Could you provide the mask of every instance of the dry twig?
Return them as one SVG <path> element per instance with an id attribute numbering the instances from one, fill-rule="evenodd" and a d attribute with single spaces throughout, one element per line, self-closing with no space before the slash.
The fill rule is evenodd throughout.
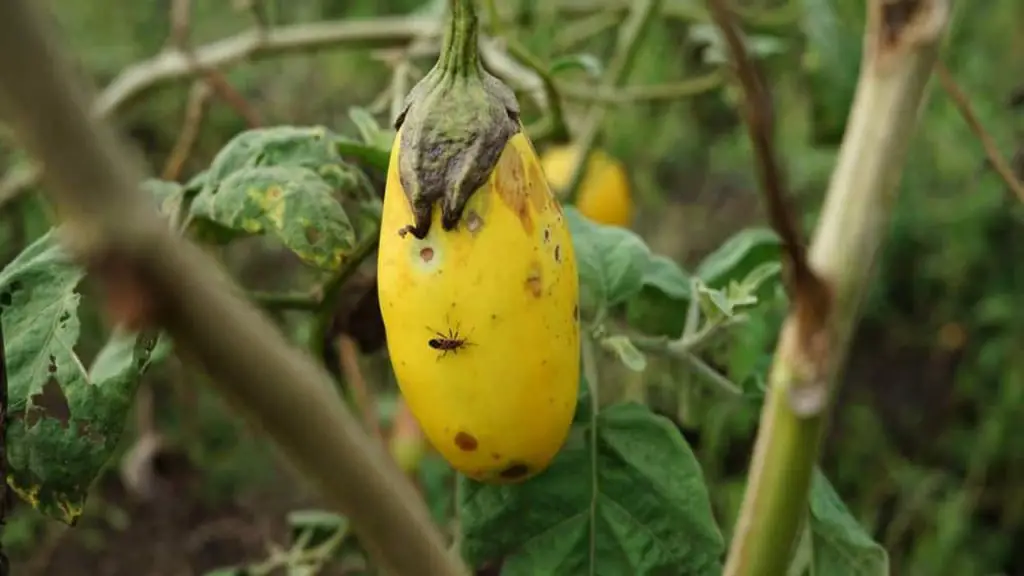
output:
<path id="1" fill-rule="evenodd" d="M 191 154 L 199 135 L 204 114 L 212 91 L 208 83 L 202 82 L 196 82 L 191 89 L 186 108 L 181 130 L 161 173 L 161 179 L 172 181 L 178 179 L 186 162 Z"/>
<path id="2" fill-rule="evenodd" d="M 991 165 L 1019 200 L 1024 201 L 1024 182 L 1018 179 L 1009 163 L 1003 157 L 995 141 L 982 124 L 973 110 L 968 97 L 959 86 L 948 69 L 943 63 L 938 62 L 934 70 L 943 88 L 952 100 L 968 126 L 979 140 Z"/>
<path id="3" fill-rule="evenodd" d="M 292 347 L 266 316 L 250 305 L 234 283 L 210 256 L 169 229 L 138 186 L 143 174 L 110 127 L 97 121 L 89 111 L 86 86 L 81 85 L 36 4 L 27 0 L 9 0 L 0 4 L 0 113 L 26 149 L 42 162 L 44 191 L 57 205 L 64 220 L 61 238 L 73 256 L 89 268 L 92 280 L 107 281 L 94 264 L 111 261 L 131 274 L 156 305 L 151 319 L 169 332 L 180 354 L 192 358 L 211 375 L 210 383 L 277 444 L 326 497 L 328 505 L 350 518 L 361 542 L 384 570 L 397 574 L 464 575 L 467 569 L 447 551 L 424 503 L 378 443 L 371 442 L 351 414 L 338 399 L 325 369 Z"/>

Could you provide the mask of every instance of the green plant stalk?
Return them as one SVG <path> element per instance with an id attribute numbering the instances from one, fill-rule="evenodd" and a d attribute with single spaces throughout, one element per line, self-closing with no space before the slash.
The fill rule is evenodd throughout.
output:
<path id="1" fill-rule="evenodd" d="M 624 81 L 639 49 L 640 41 L 653 18 L 662 4 L 661 0 L 638 0 L 633 3 L 629 16 L 621 29 L 616 49 L 606 69 L 600 88 L 607 90 L 620 86 Z M 567 189 L 567 202 L 574 204 L 578 197 L 580 186 L 585 175 L 591 152 L 596 144 L 603 122 L 606 108 L 600 104 L 595 104 L 588 113 L 582 134 L 578 141 L 578 154 L 575 160 Z"/>
<path id="2" fill-rule="evenodd" d="M 328 374 L 307 356 L 294 349 L 267 317 L 254 308 L 219 266 L 194 245 L 171 232 L 146 195 L 138 189 L 143 173 L 109 127 L 96 121 L 88 106 L 89 91 L 73 70 L 36 2 L 21 0 L 0 1 L 0 112 L 28 151 L 44 164 L 44 190 L 55 203 L 63 220 L 62 241 L 76 259 L 87 266 L 94 280 L 117 281 L 103 272 L 112 268 L 135 280 L 130 287 L 154 307 L 150 321 L 167 329 L 180 352 L 195 360 L 211 377 L 210 381 L 260 432 L 268 434 L 325 499 L 327 505 L 348 517 L 359 540 L 382 569 L 392 574 L 462 576 L 469 572 L 458 559 L 449 554 L 425 504 L 380 445 L 371 441 L 351 413 L 337 399 Z"/>
<path id="3" fill-rule="evenodd" d="M 805 519 L 812 476 L 828 415 L 829 395 L 845 361 L 860 307 L 887 227 L 903 163 L 926 92 L 926 87 L 948 23 L 949 0 L 869 1 L 862 68 L 850 119 L 809 255 L 809 264 L 833 289 L 833 308 L 821 334 L 801 334 L 795 313 L 784 322 L 773 365 L 746 490 L 724 571 L 725 576 L 780 576 L 785 574 Z M 900 9 L 911 15 L 908 20 L 896 17 Z"/>

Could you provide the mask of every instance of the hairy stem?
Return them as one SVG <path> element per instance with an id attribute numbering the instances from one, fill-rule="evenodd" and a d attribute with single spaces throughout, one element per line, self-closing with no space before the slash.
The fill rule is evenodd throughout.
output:
<path id="1" fill-rule="evenodd" d="M 833 291 L 833 308 L 816 332 L 808 333 L 798 317 L 799 306 L 795 306 L 783 326 L 772 367 L 746 491 L 724 571 L 725 576 L 775 576 L 785 574 L 805 519 L 812 476 L 828 414 L 831 391 L 845 360 L 859 311 L 885 233 L 906 151 L 915 128 L 927 85 L 949 18 L 948 0 L 870 0 L 861 73 L 851 114 L 820 220 L 808 254 L 809 265 Z"/>

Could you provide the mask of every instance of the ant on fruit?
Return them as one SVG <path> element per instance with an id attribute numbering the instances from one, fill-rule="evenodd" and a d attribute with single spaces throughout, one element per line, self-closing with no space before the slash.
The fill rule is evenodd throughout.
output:
<path id="1" fill-rule="evenodd" d="M 429 339 L 427 343 L 430 348 L 441 351 L 438 359 L 445 357 L 448 353 L 457 354 L 459 350 L 472 345 L 466 338 L 460 337 L 458 326 L 455 329 L 449 328 L 446 335 L 439 331 L 434 331 L 437 337 Z"/>

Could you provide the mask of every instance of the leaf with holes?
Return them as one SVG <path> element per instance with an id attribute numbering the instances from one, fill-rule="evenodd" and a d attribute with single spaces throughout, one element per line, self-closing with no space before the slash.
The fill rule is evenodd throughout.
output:
<path id="1" fill-rule="evenodd" d="M 814 575 L 873 576 L 889 576 L 889 561 L 887 553 L 883 547 L 874 541 L 853 517 L 825 476 L 816 468 L 813 479 L 810 500 L 810 527 L 812 543 Z"/>
<path id="2" fill-rule="evenodd" d="M 473 567 L 500 565 L 502 576 L 545 574 L 589 574 L 615 576 L 625 574 L 720 575 L 724 540 L 714 520 L 700 465 L 674 424 L 638 404 L 620 404 L 607 408 L 596 417 L 595 430 L 588 424 L 576 424 L 566 446 L 547 470 L 525 483 L 514 485 L 484 485 L 462 479 L 460 519 L 462 531 L 461 553 Z M 596 443 L 590 437 L 596 431 Z"/>
<path id="3" fill-rule="evenodd" d="M 652 256 L 648 247 L 635 233 L 618 227 L 598 224 L 584 216 L 572 206 L 566 206 L 565 213 L 572 236 L 579 274 L 581 315 L 592 318 L 598 311 L 624 302 L 639 292 L 643 284 L 643 277 L 648 261 Z"/>
<path id="4" fill-rule="evenodd" d="M 77 288 L 85 273 L 71 261 L 56 240 L 56 232 L 52 230 L 26 249 L 0 273 L 0 304 L 7 348 L 10 413 L 7 428 L 9 473 L 7 481 L 18 495 L 44 514 L 73 525 L 81 513 L 88 489 L 118 444 L 139 378 L 148 369 L 156 339 L 131 340 L 131 353 L 115 350 L 101 354 L 92 372 L 87 370 L 75 352 L 79 332 Z"/>

